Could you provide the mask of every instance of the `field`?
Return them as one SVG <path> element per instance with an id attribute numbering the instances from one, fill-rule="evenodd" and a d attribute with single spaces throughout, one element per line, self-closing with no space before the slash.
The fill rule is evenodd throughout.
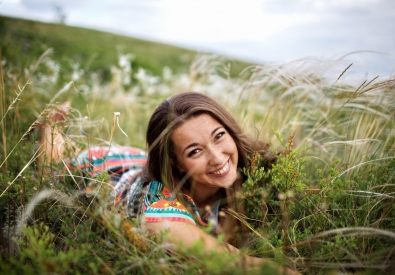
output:
<path id="1" fill-rule="evenodd" d="M 161 236 L 151 237 L 137 225 L 137 221 L 127 219 L 123 205 L 114 205 L 105 176 L 90 180 L 73 172 L 60 174 L 62 163 L 46 163 L 47 169 L 37 168 L 39 132 L 34 126 L 36 121 L 44 121 L 49 112 L 67 100 L 73 107 L 61 129 L 65 135 L 82 147 L 107 144 L 119 144 L 145 148 L 145 130 L 151 113 L 162 100 L 178 92 L 192 90 L 208 94 L 217 99 L 233 114 L 248 134 L 271 143 L 272 148 L 283 151 L 271 172 L 263 171 L 253 160 L 244 173 L 249 176 L 243 187 L 246 217 L 239 217 L 251 231 L 243 252 L 291 264 L 304 274 L 392 274 L 395 270 L 395 129 L 395 78 L 370 78 L 353 85 L 344 80 L 350 70 L 349 66 L 330 61 L 312 62 L 306 59 L 285 64 L 253 65 L 210 54 L 199 54 L 180 48 L 85 29 L 0 17 L 1 72 L 0 77 L 0 179 L 1 243 L 0 274 L 246 274 L 237 257 L 204 252 L 200 245 L 170 254 Z M 339 72 L 333 79 L 323 77 L 328 70 Z M 267 270 L 259 270 L 256 274 L 274 274 Z"/>

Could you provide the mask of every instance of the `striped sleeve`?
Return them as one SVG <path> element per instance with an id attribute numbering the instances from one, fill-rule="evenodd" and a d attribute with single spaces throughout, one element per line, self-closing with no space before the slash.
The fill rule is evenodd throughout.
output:
<path id="1" fill-rule="evenodd" d="M 111 174 L 121 174 L 125 171 L 131 169 L 141 169 L 145 164 L 147 160 L 147 156 L 145 152 L 137 148 L 124 146 L 122 147 L 98 147 L 100 146 L 87 149 L 83 151 L 75 158 L 71 158 L 69 166 L 71 166 L 93 177 L 95 177 L 105 171 Z"/>
<path id="2" fill-rule="evenodd" d="M 160 222 L 164 221 L 175 222 L 186 222 L 192 224 L 196 224 L 192 216 L 182 204 L 175 199 L 170 201 L 165 199 L 161 199 L 151 204 L 143 211 L 143 215 L 145 222 Z"/>

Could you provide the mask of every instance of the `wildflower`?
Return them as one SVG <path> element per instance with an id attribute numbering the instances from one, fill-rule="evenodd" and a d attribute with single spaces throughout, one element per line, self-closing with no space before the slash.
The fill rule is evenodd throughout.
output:
<path id="1" fill-rule="evenodd" d="M 257 163 L 258 161 L 259 156 L 258 152 L 254 151 L 251 158 L 251 166 L 250 164 L 252 175 L 255 172 Z"/>
<path id="2" fill-rule="evenodd" d="M 145 242 L 143 241 L 142 237 L 137 234 L 133 228 L 133 227 L 132 223 L 128 220 L 124 220 L 121 224 L 122 229 L 123 229 L 128 240 L 138 247 L 144 251 L 148 250 L 147 249 L 147 246 Z"/>

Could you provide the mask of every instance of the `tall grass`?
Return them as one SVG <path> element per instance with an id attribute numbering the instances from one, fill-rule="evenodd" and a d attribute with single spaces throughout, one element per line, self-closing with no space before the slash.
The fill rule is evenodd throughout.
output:
<path id="1" fill-rule="evenodd" d="M 365 274 L 390 272 L 393 268 L 395 238 L 393 231 L 395 227 L 394 191 L 395 155 L 394 149 L 395 78 L 372 78 L 353 85 L 343 80 L 347 77 L 349 64 L 338 64 L 331 61 L 301 60 L 285 64 L 247 67 L 239 77 L 232 77 L 226 59 L 212 55 L 199 55 L 191 64 L 188 73 L 175 73 L 165 66 L 160 77 L 141 67 L 129 70 L 133 57 L 129 54 L 120 55 L 120 63 L 112 65 L 110 81 L 105 82 L 97 72 L 82 69 L 77 63 L 70 63 L 70 67 L 63 67 L 53 60 L 49 49 L 30 66 L 17 71 L 3 60 L 1 68 L 1 158 L 0 189 L 2 254 L 0 270 L 12 273 L 79 273 L 106 274 L 132 272 L 138 274 L 245 274 L 235 255 L 228 256 L 207 254 L 199 244 L 186 251 L 181 248 L 171 255 L 167 253 L 169 245 L 162 241 L 161 236 L 149 237 L 135 220 L 128 220 L 123 205 L 115 205 L 109 195 L 110 189 L 105 176 L 89 179 L 75 171 L 64 170 L 61 164 L 49 163 L 58 174 L 46 173 L 36 167 L 38 132 L 32 127 L 36 120 L 44 121 L 48 109 L 55 108 L 58 102 L 70 101 L 74 108 L 69 112 L 63 133 L 83 147 L 105 144 L 120 144 L 145 148 L 145 130 L 150 116 L 157 105 L 164 99 L 178 92 L 192 90 L 209 94 L 225 105 L 250 135 L 268 141 L 274 149 L 283 151 L 277 164 L 270 172 L 255 168 L 258 160 L 254 160 L 246 171 L 250 179 L 244 186 L 246 217 L 238 216 L 251 230 L 245 250 L 258 256 L 272 257 L 277 261 L 290 260 L 304 275 L 342 271 Z M 339 71 L 334 78 L 325 77 L 329 70 Z M 97 182 L 93 191 L 87 185 L 90 180 Z M 185 259 L 186 254 L 195 255 L 192 261 Z"/>

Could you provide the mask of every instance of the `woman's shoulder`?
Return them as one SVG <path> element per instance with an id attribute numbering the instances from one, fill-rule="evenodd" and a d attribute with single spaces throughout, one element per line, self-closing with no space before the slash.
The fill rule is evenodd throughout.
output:
<path id="1" fill-rule="evenodd" d="M 153 222 L 168 221 L 185 222 L 193 224 L 197 224 L 196 223 L 193 217 L 189 212 L 187 208 L 179 201 L 175 198 L 168 199 L 164 198 L 165 199 L 159 199 L 152 203 L 147 207 L 142 212 L 145 222 Z"/>
<path id="2" fill-rule="evenodd" d="M 191 214 L 191 210 L 195 212 L 193 200 L 187 194 L 180 194 L 180 196 L 176 196 L 170 192 L 170 190 L 159 181 L 153 180 L 153 181 L 146 183 L 140 198 L 140 214 L 146 222 L 174 221 L 191 223 L 192 224 L 196 224 L 195 217 Z M 184 199 L 181 203 L 180 199 Z"/>
<path id="3" fill-rule="evenodd" d="M 155 205 L 163 201 L 163 205 L 167 204 L 165 203 L 172 204 L 178 202 L 178 201 L 177 197 L 173 195 L 170 191 L 164 184 L 159 181 L 155 180 L 153 180 L 143 184 L 142 194 L 140 199 L 144 204 L 146 208 L 152 205 Z"/>

